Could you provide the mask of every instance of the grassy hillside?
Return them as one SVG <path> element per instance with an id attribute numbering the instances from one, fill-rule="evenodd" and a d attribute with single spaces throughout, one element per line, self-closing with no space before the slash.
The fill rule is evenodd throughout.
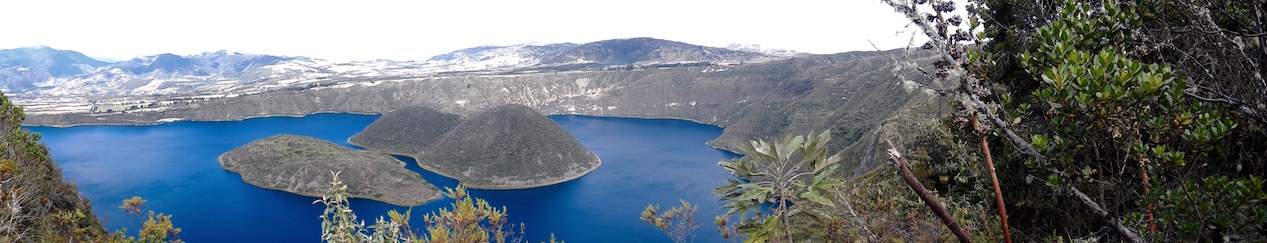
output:
<path id="1" fill-rule="evenodd" d="M 404 163 L 388 155 L 364 150 L 354 150 L 315 138 L 292 135 L 277 135 L 252 142 L 224 153 L 219 158 L 222 167 L 227 170 L 239 173 L 247 183 L 266 188 L 284 191 L 312 197 L 319 197 L 325 193 L 329 182 L 332 178 L 331 171 L 341 171 L 340 177 L 348 186 L 348 191 L 353 197 L 366 198 L 404 206 L 415 206 L 440 197 L 441 193 L 437 188 L 424 180 L 418 174 L 404 168 Z"/>
<path id="2" fill-rule="evenodd" d="M 442 112 L 423 106 L 412 106 L 398 109 L 389 113 L 385 114 L 348 140 L 351 144 L 365 148 L 405 155 L 417 155 L 422 153 L 431 145 L 439 141 L 442 136 L 461 123 L 461 117 L 454 114 Z"/>

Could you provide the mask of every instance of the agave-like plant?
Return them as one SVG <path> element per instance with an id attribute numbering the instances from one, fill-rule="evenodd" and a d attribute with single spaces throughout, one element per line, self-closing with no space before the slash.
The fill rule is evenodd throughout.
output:
<path id="1" fill-rule="evenodd" d="M 811 132 L 805 135 L 787 136 L 774 144 L 759 140 L 739 146 L 737 151 L 744 156 L 733 160 L 718 162 L 720 166 L 732 172 L 737 178 L 727 179 L 728 185 L 716 188 L 715 192 L 722 196 L 722 200 L 728 203 L 722 207 L 729 209 L 726 214 L 716 219 L 718 225 L 724 233 L 727 219 L 734 214 L 739 213 L 738 232 L 748 237 L 744 242 L 766 242 L 782 239 L 793 242 L 789 218 L 804 213 L 814 218 L 829 218 L 825 215 L 817 215 L 810 207 L 817 205 L 835 207 L 832 201 L 823 196 L 823 192 L 843 183 L 830 175 L 838 168 L 841 157 L 827 152 L 826 145 L 830 138 L 830 131 L 824 131 L 816 136 Z M 769 205 L 768 215 L 762 205 Z"/>

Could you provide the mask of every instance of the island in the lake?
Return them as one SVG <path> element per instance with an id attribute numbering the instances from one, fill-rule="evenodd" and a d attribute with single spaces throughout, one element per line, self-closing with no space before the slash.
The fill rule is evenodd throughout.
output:
<path id="1" fill-rule="evenodd" d="M 365 198 L 402 206 L 416 206 L 441 197 L 441 192 L 433 185 L 427 182 L 418 174 L 404 168 L 405 163 L 389 155 L 372 151 L 354 150 L 319 139 L 293 135 L 275 135 L 270 137 L 257 140 L 222 154 L 218 159 L 223 168 L 240 174 L 245 182 L 256 186 L 289 192 L 306 196 L 321 197 L 326 193 L 332 178 L 332 172 L 339 172 L 339 178 L 347 184 L 350 197 Z"/>
<path id="2" fill-rule="evenodd" d="M 462 117 L 455 114 L 441 112 L 425 106 L 411 106 L 398 109 L 383 115 L 363 130 L 348 139 L 348 143 L 364 148 L 399 155 L 415 156 L 424 153 L 429 146 L 435 144 L 447 133 L 462 122 Z"/>
<path id="3" fill-rule="evenodd" d="M 600 159 L 579 143 L 575 138 L 556 123 L 535 110 L 526 106 L 509 104 L 495 107 L 472 118 L 463 120 L 459 116 L 421 107 L 402 108 L 382 116 L 363 131 L 349 139 L 349 143 L 372 150 L 415 157 L 422 168 L 459 180 L 465 186 L 476 188 L 495 189 L 513 189 L 546 186 L 576 179 L 596 169 L 601 164 Z"/>

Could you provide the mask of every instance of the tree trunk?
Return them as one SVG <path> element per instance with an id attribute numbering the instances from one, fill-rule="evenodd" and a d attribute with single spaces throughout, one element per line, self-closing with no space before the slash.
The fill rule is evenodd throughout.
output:
<path id="1" fill-rule="evenodd" d="M 780 213 L 779 217 L 784 228 L 784 232 L 783 232 L 786 236 L 788 243 L 794 243 L 792 236 L 788 215 L 788 210 L 786 205 L 787 199 L 785 191 L 780 190 L 780 204 L 779 209 Z"/>

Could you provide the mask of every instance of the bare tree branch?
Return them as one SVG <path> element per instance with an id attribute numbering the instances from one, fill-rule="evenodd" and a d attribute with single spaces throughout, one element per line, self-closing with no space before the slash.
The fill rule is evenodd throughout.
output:
<path id="1" fill-rule="evenodd" d="M 1120 221 L 1115 218 L 1110 216 L 1108 212 L 1101 207 L 1085 194 L 1075 187 L 1071 187 L 1072 193 L 1085 205 L 1089 207 L 1096 214 L 1101 217 L 1105 218 L 1107 222 L 1113 226 L 1118 232 L 1122 234 L 1135 243 L 1141 243 L 1145 242 L 1138 234 L 1121 224 Z"/>
<path id="2" fill-rule="evenodd" d="M 894 163 L 899 169 L 904 180 L 916 193 L 925 203 L 942 221 L 956 236 L 960 242 L 973 242 L 957 223 L 946 211 L 940 202 L 920 184 L 909 168 L 909 166 L 904 158 L 890 142 L 890 148 L 888 152 L 890 156 L 889 160 Z"/>

